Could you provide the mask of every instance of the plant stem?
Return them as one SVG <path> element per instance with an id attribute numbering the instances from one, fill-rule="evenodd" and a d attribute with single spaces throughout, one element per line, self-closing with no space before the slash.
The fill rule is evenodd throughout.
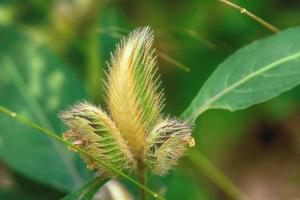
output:
<path id="1" fill-rule="evenodd" d="M 138 168 L 138 170 L 139 182 L 144 185 L 147 186 L 147 175 L 144 163 L 141 161 L 139 161 Z M 140 191 L 140 200 L 145 200 L 147 199 L 147 195 L 145 191 L 142 188 Z"/>
<path id="2" fill-rule="evenodd" d="M 241 7 L 238 5 L 233 3 L 233 2 L 226 0 L 217 0 L 220 2 L 233 8 L 238 10 L 243 14 L 247 15 L 248 16 L 266 28 L 273 32 L 279 32 L 279 29 L 266 21 L 259 17 L 254 14 L 246 9 L 246 8 Z"/>
<path id="3" fill-rule="evenodd" d="M 190 68 L 185 65 L 181 63 L 175 59 L 171 57 L 165 53 L 159 50 L 156 50 L 157 53 L 159 57 L 168 62 L 176 67 L 177 67 L 182 70 L 186 72 L 190 72 Z"/>
<path id="4" fill-rule="evenodd" d="M 203 155 L 201 153 L 197 152 L 197 154 L 189 155 L 188 159 L 194 166 L 197 170 L 202 172 L 204 174 L 213 182 L 224 192 L 232 199 L 235 200 L 245 200 L 247 199 L 244 193 L 225 175 L 216 167 Z"/>
<path id="5" fill-rule="evenodd" d="M 158 195 L 158 194 L 139 182 L 129 176 L 121 171 L 107 164 L 100 159 L 96 157 L 91 155 L 86 151 L 77 146 L 71 144 L 70 142 L 66 141 L 62 138 L 53 132 L 49 130 L 44 128 L 33 122 L 2 106 L 0 104 L 0 112 L 1 112 L 7 115 L 12 118 L 16 119 L 21 122 L 39 131 L 45 135 L 62 143 L 70 147 L 75 150 L 79 153 L 89 157 L 90 158 L 96 161 L 102 165 L 110 169 L 116 173 L 117 174 L 126 179 L 146 192 L 152 195 L 155 199 L 164 200 L 166 200 L 164 198 Z"/>

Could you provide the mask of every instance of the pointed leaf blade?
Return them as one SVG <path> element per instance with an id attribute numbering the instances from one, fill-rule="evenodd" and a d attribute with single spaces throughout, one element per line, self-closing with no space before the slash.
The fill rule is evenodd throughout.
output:
<path id="1" fill-rule="evenodd" d="M 281 32 L 275 35 L 255 42 L 239 50 L 228 58 L 221 64 L 218 67 L 205 83 L 192 102 L 181 116 L 194 120 L 202 113 L 209 109 L 226 109 L 232 111 L 244 109 L 252 105 L 266 101 L 277 96 L 286 91 L 287 91 L 300 84 L 300 27 L 296 27 Z"/>

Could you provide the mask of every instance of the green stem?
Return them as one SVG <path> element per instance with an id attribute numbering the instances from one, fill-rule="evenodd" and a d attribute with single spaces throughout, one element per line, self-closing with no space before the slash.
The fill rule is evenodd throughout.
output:
<path id="1" fill-rule="evenodd" d="M 232 199 L 235 200 L 245 200 L 247 199 L 244 193 L 225 175 L 216 167 L 203 155 L 201 153 L 197 152 L 197 154 L 189 155 L 188 159 L 194 166 L 197 170 L 202 172 L 204 174 L 222 190 Z"/>
<path id="2" fill-rule="evenodd" d="M 276 27 L 269 23 L 263 19 L 257 16 L 251 12 L 247 10 L 247 9 L 240 6 L 230 1 L 226 0 L 219 0 L 219 2 L 224 3 L 224 4 L 229 6 L 240 11 L 241 13 L 246 15 L 254 20 L 258 23 L 260 24 L 271 31 L 275 33 L 279 32 L 280 30 Z"/>
<path id="3" fill-rule="evenodd" d="M 147 186 L 147 176 L 145 166 L 143 162 L 141 160 L 138 165 L 138 170 L 139 182 L 144 185 Z M 145 191 L 146 190 L 141 189 L 140 192 L 140 200 L 147 200 L 147 195 Z"/>
<path id="4" fill-rule="evenodd" d="M 89 157 L 90 158 L 96 161 L 102 165 L 110 169 L 116 173 L 129 181 L 151 195 L 156 199 L 162 200 L 166 200 L 164 198 L 160 196 L 155 192 L 148 188 L 144 185 L 127 175 L 121 171 L 113 167 L 108 165 L 98 158 L 89 154 L 89 153 L 82 149 L 78 147 L 73 145 L 67 141 L 66 141 L 53 132 L 44 128 L 25 118 L 12 111 L 0 105 L 0 112 L 1 112 L 7 115 L 12 118 L 16 119 L 25 124 L 37 130 L 51 138 L 52 138 L 70 147 L 75 150 L 79 153 Z"/>

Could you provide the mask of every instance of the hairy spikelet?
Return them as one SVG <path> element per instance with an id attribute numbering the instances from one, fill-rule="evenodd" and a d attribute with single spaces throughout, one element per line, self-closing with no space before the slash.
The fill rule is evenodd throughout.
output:
<path id="1" fill-rule="evenodd" d="M 138 165 L 139 170 L 147 165 L 153 173 L 160 175 L 164 175 L 176 164 L 178 159 L 183 156 L 188 146 L 194 146 L 194 140 L 191 134 L 192 131 L 190 123 L 164 117 L 161 113 L 164 105 L 163 100 L 163 93 L 159 88 L 159 77 L 156 72 L 156 59 L 152 46 L 153 38 L 152 33 L 148 27 L 134 31 L 118 45 L 115 53 L 112 57 L 107 74 L 106 91 L 107 98 L 106 98 L 109 114 L 107 114 L 99 108 L 84 102 L 76 105 L 67 111 L 61 113 L 60 118 L 69 126 L 70 130 L 65 133 L 64 137 L 72 141 L 73 145 L 77 145 L 88 152 L 91 155 L 100 159 L 108 165 L 122 171 L 126 171 L 135 170 Z M 109 169 L 93 161 L 88 156 L 80 155 L 87 163 L 89 168 L 93 168 L 109 176 L 114 174 Z"/>
<path id="2" fill-rule="evenodd" d="M 169 169 L 176 165 L 179 158 L 184 155 L 187 146 L 194 146 L 195 144 L 193 137 L 191 135 L 192 129 L 190 124 L 186 122 L 182 122 L 174 119 L 165 119 L 156 126 L 149 135 L 147 141 L 148 147 L 147 149 L 146 164 L 151 168 L 153 173 L 160 175 L 165 175 Z"/>
<path id="3" fill-rule="evenodd" d="M 160 117 L 160 113 L 163 107 L 163 93 L 158 90 L 159 82 L 155 72 L 156 57 L 153 54 L 152 44 L 153 38 L 152 33 L 148 27 L 146 28 L 134 30 L 128 38 L 123 40 L 119 46 L 117 46 L 116 52 L 112 57 L 108 72 L 107 95 L 107 103 L 113 119 L 124 137 L 128 142 L 133 152 L 138 159 L 143 159 L 145 154 L 145 139 L 148 133 L 154 126 Z"/>
<path id="4" fill-rule="evenodd" d="M 99 108 L 89 104 L 87 102 L 83 102 L 76 105 L 67 111 L 61 113 L 60 118 L 69 126 L 70 130 L 64 134 L 64 138 L 71 140 L 73 145 L 77 145 L 88 152 L 90 154 L 100 159 L 104 162 L 113 167 L 123 171 L 129 171 L 135 168 L 136 164 L 126 142 L 121 136 L 119 131 L 108 115 Z M 88 168 L 92 168 L 99 171 L 107 176 L 113 175 L 111 171 L 103 166 L 93 161 L 89 158 L 83 155 L 80 156 L 88 163 Z"/>

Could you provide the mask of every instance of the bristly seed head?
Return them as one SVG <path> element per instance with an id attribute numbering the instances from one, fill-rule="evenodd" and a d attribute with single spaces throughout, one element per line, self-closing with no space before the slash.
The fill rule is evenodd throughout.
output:
<path id="1" fill-rule="evenodd" d="M 150 133 L 148 136 L 147 145 L 148 145 L 147 149 L 147 156 L 144 162 L 152 169 L 153 173 L 160 175 L 165 175 L 169 169 L 176 165 L 179 158 L 184 155 L 186 150 L 186 146 L 194 146 L 195 142 L 192 136 L 191 137 L 192 128 L 190 124 L 186 122 L 181 121 L 174 119 L 169 119 L 167 118 L 158 123 Z"/>
<path id="2" fill-rule="evenodd" d="M 137 162 L 142 162 L 151 169 L 153 173 L 163 175 L 167 173 L 169 169 L 176 165 L 178 159 L 183 156 L 188 146 L 191 147 L 195 145 L 195 141 L 191 135 L 192 130 L 191 126 L 188 122 L 180 121 L 175 119 L 165 118 L 161 112 L 164 106 L 164 100 L 163 93 L 160 87 L 159 75 L 157 75 L 156 60 L 156 55 L 152 47 L 153 35 L 149 27 L 136 29 L 117 46 L 115 54 L 112 56 L 107 75 L 106 88 L 108 114 L 100 108 L 85 102 L 77 104 L 68 110 L 60 114 L 60 118 L 69 126 L 70 130 L 63 134 L 63 139 L 71 141 L 73 145 L 80 147 L 92 155 L 104 161 L 106 164 L 122 171 L 130 171 L 135 170 L 137 166 Z M 114 175 L 112 171 L 92 160 L 87 156 L 81 155 L 82 159 L 87 163 L 87 168 L 99 171 L 106 176 L 110 176 Z"/>
<path id="3" fill-rule="evenodd" d="M 71 131 L 68 131 L 65 135 L 75 146 L 79 146 L 90 154 L 104 161 L 110 166 L 123 171 L 130 171 L 136 168 L 136 163 L 131 152 L 130 151 L 126 141 L 122 137 L 117 127 L 108 115 L 99 108 L 85 102 L 76 105 L 67 111 L 60 114 L 61 119 L 70 127 Z M 92 165 L 93 167 L 87 167 L 99 170 L 107 176 L 113 175 L 113 172 L 105 167 L 95 162 L 85 155 L 80 155 L 88 164 L 88 166 Z"/>

